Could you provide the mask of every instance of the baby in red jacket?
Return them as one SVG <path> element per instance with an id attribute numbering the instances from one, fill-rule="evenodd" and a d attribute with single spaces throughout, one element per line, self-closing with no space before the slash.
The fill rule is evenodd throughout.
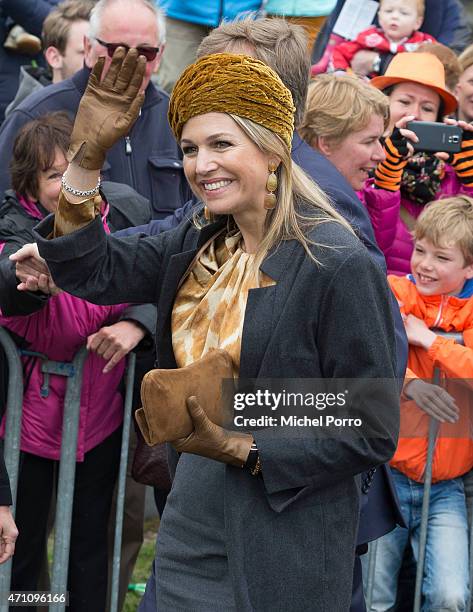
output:
<path id="1" fill-rule="evenodd" d="M 425 5 L 424 0 L 380 0 L 380 7 L 378 11 L 378 17 L 379 27 L 373 26 L 361 32 L 354 41 L 343 42 L 334 47 L 330 64 L 330 69 L 334 71 L 347 69 L 351 67 L 352 60 L 358 51 L 365 50 L 374 51 L 371 69 L 361 76 L 379 74 L 381 63 L 381 54 L 386 53 L 396 54 L 402 52 L 411 52 L 416 50 L 422 42 L 436 42 L 432 36 L 418 31 L 424 19 Z"/>

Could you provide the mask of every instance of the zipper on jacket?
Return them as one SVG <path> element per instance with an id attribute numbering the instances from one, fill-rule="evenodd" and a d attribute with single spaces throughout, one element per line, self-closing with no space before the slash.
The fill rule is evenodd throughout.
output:
<path id="1" fill-rule="evenodd" d="M 134 189 L 139 192 L 138 187 L 135 183 L 135 179 L 133 170 L 133 166 L 132 155 L 133 151 L 130 136 L 125 136 L 125 149 L 126 157 L 128 161 L 128 166 L 130 181 L 128 184 Z"/>
<path id="2" fill-rule="evenodd" d="M 128 165 L 130 181 L 128 183 L 132 188 L 139 192 L 140 192 L 139 186 L 136 183 L 133 167 L 132 153 L 133 153 L 131 141 L 131 135 L 127 135 L 125 138 L 125 151 L 128 162 Z M 142 109 L 140 109 L 138 116 L 138 120 L 142 117 Z M 130 134 L 134 132 L 135 125 L 134 125 Z"/>
<path id="3" fill-rule="evenodd" d="M 443 295 L 441 299 L 441 300 L 438 313 L 436 318 L 432 326 L 433 327 L 439 327 L 441 324 L 443 319 L 442 315 L 443 313 L 443 309 L 445 304 L 448 300 L 448 296 Z"/>

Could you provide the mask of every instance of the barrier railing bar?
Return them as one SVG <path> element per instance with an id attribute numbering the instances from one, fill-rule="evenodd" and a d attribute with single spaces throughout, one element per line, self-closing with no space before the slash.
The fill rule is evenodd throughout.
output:
<path id="1" fill-rule="evenodd" d="M 4 455 L 5 463 L 9 477 L 13 503 L 12 510 L 13 515 L 15 514 L 20 452 L 21 424 L 23 400 L 23 370 L 17 347 L 7 331 L 0 327 L 0 345 L 4 348 L 8 364 L 9 378 L 7 402 L 5 439 L 4 446 Z M 5 593 L 9 591 L 10 587 L 12 559 L 0 566 L 0 592 Z M 0 606 L 0 612 L 8 612 L 8 604 L 3 602 Z"/>
<path id="2" fill-rule="evenodd" d="M 77 444 L 80 415 L 80 404 L 83 367 L 88 354 L 85 345 L 76 354 L 72 362 L 67 364 L 56 362 L 49 363 L 61 366 L 60 371 L 51 370 L 55 373 L 68 377 L 68 381 L 64 403 L 64 411 L 57 497 L 59 501 L 57 505 L 55 527 L 53 562 L 51 584 L 51 592 L 66 593 L 67 586 L 70 543 L 74 490 Z M 4 452 L 5 463 L 10 479 L 13 503 L 12 512 L 15 511 L 17 487 L 18 483 L 23 399 L 23 369 L 20 357 L 21 352 L 7 331 L 0 326 L 0 345 L 4 348 L 8 364 L 9 375 Z M 112 576 L 111 612 L 118 610 L 119 577 L 126 477 L 133 394 L 133 381 L 135 372 L 136 356 L 133 352 L 129 354 L 126 375 L 126 390 L 124 406 L 124 416 L 119 474 Z M 12 559 L 0 566 L 0 593 L 7 593 L 10 589 Z M 66 603 L 55 603 L 50 606 L 50 610 L 64 612 Z M 0 612 L 8 612 L 8 604 L 0 604 Z"/>
<path id="3" fill-rule="evenodd" d="M 469 584 L 469 594 L 466 607 L 467 611 L 471 610 L 472 602 L 473 580 L 473 519 L 469 524 Z"/>
<path id="4" fill-rule="evenodd" d="M 119 580 L 121 548 L 124 510 L 126 479 L 130 433 L 133 393 L 133 383 L 135 374 L 136 356 L 133 352 L 128 355 L 128 362 L 126 374 L 126 390 L 124 406 L 124 416 L 118 486 L 114 543 L 112 567 L 112 574 L 111 597 L 110 612 L 118 612 Z"/>
<path id="5" fill-rule="evenodd" d="M 432 471 L 433 457 L 440 424 L 439 421 L 431 417 L 429 423 L 429 427 L 428 448 L 426 466 L 424 476 L 424 491 L 421 515 L 421 519 L 419 539 L 419 550 L 417 564 L 414 603 L 413 612 L 420 612 L 422 601 L 422 586 L 424 574 L 425 557 L 431 489 L 432 483 Z M 458 344 L 465 344 L 462 332 L 445 332 L 444 330 L 433 328 L 432 331 L 445 338 L 453 339 Z M 434 369 L 434 375 L 433 384 L 440 386 L 442 381 L 440 379 L 441 371 L 438 367 Z M 472 550 L 470 547 L 470 571 L 472 571 L 471 564 Z M 470 588 L 471 590 L 471 578 L 472 574 L 470 572 Z"/>
<path id="6" fill-rule="evenodd" d="M 427 460 L 424 475 L 424 489 L 422 505 L 420 530 L 419 539 L 419 548 L 417 564 L 415 589 L 414 604 L 413 612 L 420 612 L 421 607 L 422 589 L 424 570 L 428 523 L 432 477 L 432 470 L 433 458 L 439 426 L 439 421 L 430 416 L 429 425 Z M 437 367 L 434 372 L 434 378 L 433 383 L 440 386 L 440 371 Z"/>
<path id="7" fill-rule="evenodd" d="M 69 378 L 64 403 L 64 411 L 60 463 L 57 495 L 58 501 L 56 513 L 53 561 L 51 583 L 51 593 L 66 593 L 67 587 L 70 542 L 76 461 L 77 444 L 80 410 L 80 404 L 83 366 L 88 353 L 84 345 L 76 354 L 72 363 L 75 371 L 73 377 Z M 66 604 L 52 604 L 49 609 L 64 612 Z"/>

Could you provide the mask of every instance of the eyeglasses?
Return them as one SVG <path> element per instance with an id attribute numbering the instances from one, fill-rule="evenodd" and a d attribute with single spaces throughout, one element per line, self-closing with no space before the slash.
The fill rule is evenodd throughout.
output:
<path id="1" fill-rule="evenodd" d="M 95 37 L 95 39 L 99 44 L 107 49 L 107 53 L 108 57 L 112 58 L 116 49 L 120 47 L 124 48 L 127 53 L 131 47 L 123 43 L 107 43 Z M 148 62 L 154 61 L 156 57 L 160 50 L 160 47 L 147 47 L 138 46 L 140 47 L 135 47 L 139 54 L 144 56 Z"/>

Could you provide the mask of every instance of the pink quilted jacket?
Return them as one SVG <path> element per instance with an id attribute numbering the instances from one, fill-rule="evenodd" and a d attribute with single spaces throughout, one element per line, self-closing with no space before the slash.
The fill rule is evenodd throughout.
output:
<path id="1" fill-rule="evenodd" d="M 70 362 L 79 348 L 85 344 L 88 336 L 103 327 L 117 322 L 127 305 L 99 306 L 65 293 L 50 298 L 42 309 L 27 316 L 4 317 L 0 309 L 0 325 L 25 339 L 30 350 L 45 354 L 50 360 Z M 67 379 L 59 375 L 49 374 L 49 397 L 42 397 L 40 391 L 44 376 L 41 370 L 41 362 L 39 358 L 23 357 L 24 378 L 29 377 L 24 396 L 21 440 L 20 449 L 41 457 L 58 460 L 60 456 L 64 402 Z M 89 353 L 84 364 L 80 409 L 78 441 L 76 460 L 83 461 L 85 453 L 98 445 L 121 425 L 123 418 L 123 404 L 120 386 L 125 366 L 125 359 L 118 363 L 112 371 L 107 374 L 102 373 L 105 361 L 94 353 Z M 0 437 L 4 437 L 4 421 L 0 428 Z M 27 209 L 27 204 L 23 202 L 24 209 L 33 216 L 34 211 Z M 105 230 L 109 231 L 104 219 Z"/>
<path id="2" fill-rule="evenodd" d="M 410 273 L 410 259 L 413 249 L 413 243 L 410 232 L 401 219 L 399 214 L 401 203 L 413 217 L 418 218 L 425 205 L 418 204 L 404 197 L 399 191 L 393 192 L 374 188 L 373 179 L 369 179 L 362 190 L 357 193 L 368 210 L 378 245 L 385 255 L 388 273 L 402 276 Z M 465 194 L 473 197 L 473 189 L 463 186 L 458 179 L 452 167 L 446 166 L 446 172 L 436 198 L 439 199 L 460 194 Z"/>

